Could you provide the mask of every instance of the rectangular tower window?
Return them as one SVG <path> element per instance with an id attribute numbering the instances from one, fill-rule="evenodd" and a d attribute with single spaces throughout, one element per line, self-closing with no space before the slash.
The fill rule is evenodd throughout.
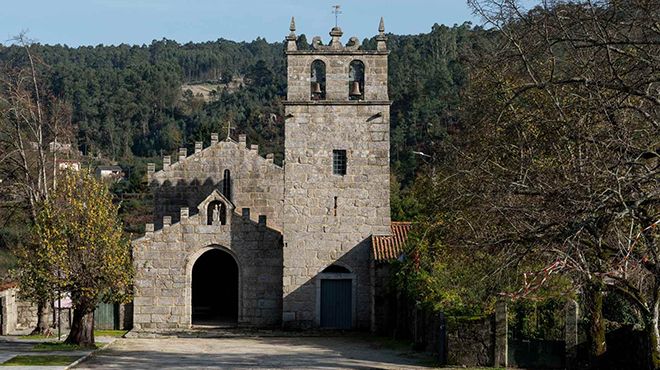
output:
<path id="1" fill-rule="evenodd" d="M 333 174 L 338 175 L 346 175 L 347 167 L 347 161 L 346 150 L 333 150 Z"/>

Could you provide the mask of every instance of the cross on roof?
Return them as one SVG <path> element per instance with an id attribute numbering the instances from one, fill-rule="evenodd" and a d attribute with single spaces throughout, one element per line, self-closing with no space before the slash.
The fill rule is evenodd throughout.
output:
<path id="1" fill-rule="evenodd" d="M 231 127 L 231 122 L 228 122 L 227 125 L 227 135 L 226 139 L 228 140 L 232 138 L 230 138 L 231 130 L 235 130 L 235 128 Z"/>
<path id="2" fill-rule="evenodd" d="M 334 4 L 332 13 L 335 15 L 335 27 L 338 27 L 338 16 L 343 13 L 340 9 L 341 6 L 339 5 L 335 5 Z"/>

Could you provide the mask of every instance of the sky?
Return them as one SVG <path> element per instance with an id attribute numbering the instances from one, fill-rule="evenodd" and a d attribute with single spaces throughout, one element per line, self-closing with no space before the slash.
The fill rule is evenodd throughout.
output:
<path id="1" fill-rule="evenodd" d="M 288 33 L 290 17 L 295 15 L 298 34 L 306 34 L 309 39 L 317 34 L 327 40 L 329 30 L 334 26 L 335 17 L 332 13 L 332 5 L 340 4 L 342 13 L 339 17 L 339 26 L 344 30 L 344 39 L 354 35 L 361 39 L 376 35 L 381 15 L 385 20 L 386 32 L 398 34 L 415 34 L 429 32 L 434 23 L 443 24 L 450 26 L 468 21 L 478 24 L 480 19 L 473 15 L 465 0 L 281 0 L 277 1 L 219 0 L 0 0 L 0 43 L 7 44 L 12 37 L 26 30 L 29 38 L 45 44 L 65 44 L 71 46 L 90 45 L 145 44 L 164 38 L 175 40 L 181 43 L 215 40 L 221 38 L 238 41 L 251 41 L 260 36 L 270 42 L 282 41 Z"/>

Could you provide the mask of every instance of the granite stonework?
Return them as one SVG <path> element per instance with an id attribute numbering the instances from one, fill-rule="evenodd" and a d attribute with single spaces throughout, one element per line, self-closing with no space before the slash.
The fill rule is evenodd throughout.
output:
<path id="1" fill-rule="evenodd" d="M 299 50 L 296 46 L 295 25 L 292 19 L 291 32 L 287 38 L 288 85 L 285 106 L 285 158 L 283 168 L 274 164 L 272 155 L 260 157 L 256 146 L 247 146 L 245 134 L 236 142 L 229 138 L 219 142 L 217 134 L 212 134 L 210 148 L 197 143 L 193 155 L 180 149 L 177 162 L 165 156 L 161 171 L 155 171 L 155 164 L 149 164 L 148 177 L 154 196 L 154 224 L 147 224 L 145 236 L 132 244 L 136 270 L 134 312 L 134 328 L 139 331 L 190 328 L 192 323 L 191 272 L 198 257 L 207 250 L 215 248 L 230 254 L 239 266 L 239 326 L 321 327 L 321 280 L 326 279 L 351 279 L 352 328 L 367 329 L 371 326 L 373 305 L 370 269 L 370 251 L 371 235 L 390 235 L 389 170 L 389 124 L 390 104 L 387 83 L 387 53 L 382 22 L 376 50 L 361 50 L 353 38 L 345 47 L 341 42 L 342 31 L 334 27 L 328 46 L 315 41 L 311 50 Z M 312 95 L 311 64 L 319 59 L 325 63 L 324 100 Z M 352 100 L 348 90 L 355 78 L 351 63 L 357 61 L 364 65 L 361 96 Z M 345 175 L 333 175 L 333 150 L 346 150 L 347 166 Z M 227 208 L 227 222 L 216 222 L 211 213 L 215 203 Z"/>
<path id="2" fill-rule="evenodd" d="M 228 210 L 228 216 L 226 225 L 208 225 L 205 211 L 193 216 L 187 216 L 187 209 L 181 210 L 179 223 L 171 224 L 167 216 L 162 229 L 153 232 L 153 225 L 148 225 L 146 236 L 133 242 L 133 254 L 136 267 L 135 294 L 133 305 L 133 324 L 135 330 L 152 329 L 178 329 L 191 327 L 192 308 L 191 301 L 192 271 L 194 263 L 204 252 L 215 248 L 230 253 L 238 266 L 239 301 L 238 314 L 238 324 L 249 326 L 274 326 L 280 322 L 282 294 L 281 280 L 282 274 L 282 259 L 281 234 L 275 230 L 236 213 L 232 205 Z M 209 200 L 225 200 L 216 189 L 201 205 L 207 204 Z"/>
<path id="3" fill-rule="evenodd" d="M 0 291 L 0 316 L 3 318 L 0 321 L 0 335 L 7 335 L 13 332 L 17 329 L 18 314 L 17 299 L 17 287 L 8 287 Z"/>
<path id="4" fill-rule="evenodd" d="M 163 216 L 170 216 L 172 224 L 178 222 L 181 208 L 188 207 L 191 216 L 197 214 L 199 203 L 214 190 L 222 191 L 225 187 L 225 171 L 229 171 L 230 200 L 239 208 L 249 208 L 256 222 L 258 215 L 265 215 L 273 227 L 281 230 L 281 214 L 283 198 L 284 172 L 282 168 L 274 164 L 272 156 L 262 157 L 258 154 L 258 146 L 252 145 L 248 149 L 245 135 L 240 135 L 238 143 L 232 140 L 218 141 L 217 134 L 212 134 L 210 147 L 201 150 L 201 143 L 197 146 L 198 150 L 190 156 L 179 157 L 179 161 L 172 163 L 168 155 L 165 159 L 162 171 L 149 173 L 149 180 L 154 198 L 154 221 L 156 229 L 161 229 Z"/>
<path id="5" fill-rule="evenodd" d="M 319 284 L 324 275 L 320 273 L 329 265 L 336 264 L 348 269 L 354 282 L 354 326 L 363 329 L 371 327 L 370 237 L 374 234 L 385 235 L 390 233 L 389 107 L 387 88 L 387 50 L 366 51 L 345 47 L 340 43 L 341 31 L 336 27 L 331 33 L 332 39 L 327 47 L 311 50 L 296 50 L 293 34 L 287 38 L 288 92 L 285 108 L 285 175 L 283 221 L 284 248 L 283 313 L 283 324 L 288 327 L 306 328 L 320 325 Z M 349 100 L 349 65 L 356 60 L 365 64 L 363 100 Z M 325 65 L 325 100 L 317 100 L 310 95 L 312 79 L 312 63 L 320 59 Z M 346 175 L 333 174 L 333 150 L 345 150 L 347 155 Z"/>

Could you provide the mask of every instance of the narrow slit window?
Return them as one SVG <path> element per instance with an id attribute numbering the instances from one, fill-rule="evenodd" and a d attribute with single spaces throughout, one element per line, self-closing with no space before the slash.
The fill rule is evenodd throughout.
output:
<path id="1" fill-rule="evenodd" d="M 333 174 L 338 175 L 346 175 L 347 171 L 347 159 L 346 150 L 333 150 Z"/>
<path id="2" fill-rule="evenodd" d="M 231 191 L 231 176 L 229 168 L 224 170 L 223 185 L 223 195 L 225 195 L 225 197 L 231 201 L 232 196 Z"/>

